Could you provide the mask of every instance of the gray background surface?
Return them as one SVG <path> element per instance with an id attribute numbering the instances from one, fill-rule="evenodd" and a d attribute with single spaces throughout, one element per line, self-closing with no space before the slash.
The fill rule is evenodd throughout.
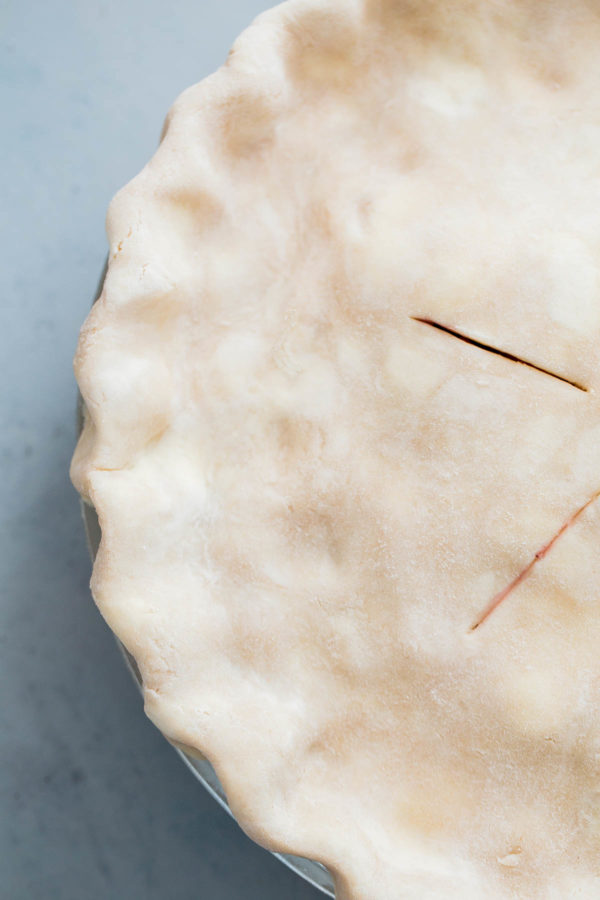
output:
<path id="1" fill-rule="evenodd" d="M 219 66 L 235 36 L 268 4 L 257 0 L 95 0 L 0 0 L 2 146 L 0 197 L 0 354 L 1 376 L 0 439 L 0 537 L 0 897 L 93 900 L 100 898 L 199 898 L 316 900 L 320 895 L 247 839 L 202 789 L 143 715 L 140 698 L 88 593 L 89 566 L 75 493 L 68 482 L 67 469 L 74 442 L 75 387 L 70 364 L 79 328 L 91 300 L 106 251 L 103 216 L 112 194 L 141 168 L 155 147 L 164 114 L 177 93 Z"/>

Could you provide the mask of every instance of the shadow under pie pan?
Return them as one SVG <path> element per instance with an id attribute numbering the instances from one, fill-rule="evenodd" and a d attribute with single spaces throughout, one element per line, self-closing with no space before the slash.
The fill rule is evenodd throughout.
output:
<path id="1" fill-rule="evenodd" d="M 173 748 L 196 778 L 220 805 L 233 817 L 223 788 L 210 762 L 199 753 L 193 756 L 177 747 Z M 334 887 L 332 878 L 326 867 L 316 861 L 288 854 L 272 853 L 275 857 L 312 885 L 330 897 L 334 897 Z M 96 555 L 100 542 L 101 532 L 97 516 L 93 507 L 82 501 L 81 506 L 88 547 L 93 560 Z M 134 659 L 121 643 L 117 640 L 124 659 L 137 685 L 141 690 L 142 682 L 139 670 Z M 83 402 L 79 397 L 77 416 L 77 429 L 79 434 L 83 426 Z M 105 265 L 94 301 L 100 296 L 107 266 Z"/>

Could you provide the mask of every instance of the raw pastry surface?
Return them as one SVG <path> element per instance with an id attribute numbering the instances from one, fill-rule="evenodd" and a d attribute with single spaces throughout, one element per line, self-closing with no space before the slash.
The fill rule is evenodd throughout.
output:
<path id="1" fill-rule="evenodd" d="M 264 15 L 240 38 L 222 70 L 180 96 L 169 114 L 160 148 L 146 167 L 112 202 L 108 218 L 110 264 L 103 292 L 83 328 L 75 368 L 88 413 L 71 469 L 75 485 L 98 510 L 103 536 L 93 575 L 93 595 L 107 621 L 137 660 L 144 679 L 146 711 L 166 736 L 211 758 L 242 827 L 265 846 L 319 859 L 333 870 L 339 897 L 357 900 L 596 900 L 600 895 L 600 411 L 600 51 L 600 3 L 461 0 L 291 1 Z"/>

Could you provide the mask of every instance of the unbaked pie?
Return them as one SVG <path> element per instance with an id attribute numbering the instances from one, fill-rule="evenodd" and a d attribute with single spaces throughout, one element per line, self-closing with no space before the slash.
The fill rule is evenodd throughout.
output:
<path id="1" fill-rule="evenodd" d="M 263 15 L 241 36 L 222 70 L 180 96 L 168 115 L 161 146 L 147 166 L 112 202 L 108 218 L 110 261 L 103 292 L 82 330 L 75 369 L 88 414 L 72 467 L 73 482 L 98 511 L 103 535 L 91 585 L 102 614 L 139 664 L 148 715 L 172 742 L 201 751 L 214 763 L 238 822 L 264 846 L 321 860 L 334 874 L 339 897 L 357 900 L 596 900 L 600 895 L 600 368 L 600 4 L 594 0 L 293 0 Z"/>

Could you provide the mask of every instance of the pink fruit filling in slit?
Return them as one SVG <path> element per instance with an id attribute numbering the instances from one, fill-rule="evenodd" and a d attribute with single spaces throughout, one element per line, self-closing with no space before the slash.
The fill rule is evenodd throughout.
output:
<path id="1" fill-rule="evenodd" d="M 572 514 L 556 533 L 549 542 L 542 547 L 524 569 L 508 585 L 495 595 L 471 627 L 469 631 L 474 632 L 528 576 L 536 564 L 547 555 L 556 543 L 584 512 L 600 495 L 599 490 L 583 505 Z"/>

